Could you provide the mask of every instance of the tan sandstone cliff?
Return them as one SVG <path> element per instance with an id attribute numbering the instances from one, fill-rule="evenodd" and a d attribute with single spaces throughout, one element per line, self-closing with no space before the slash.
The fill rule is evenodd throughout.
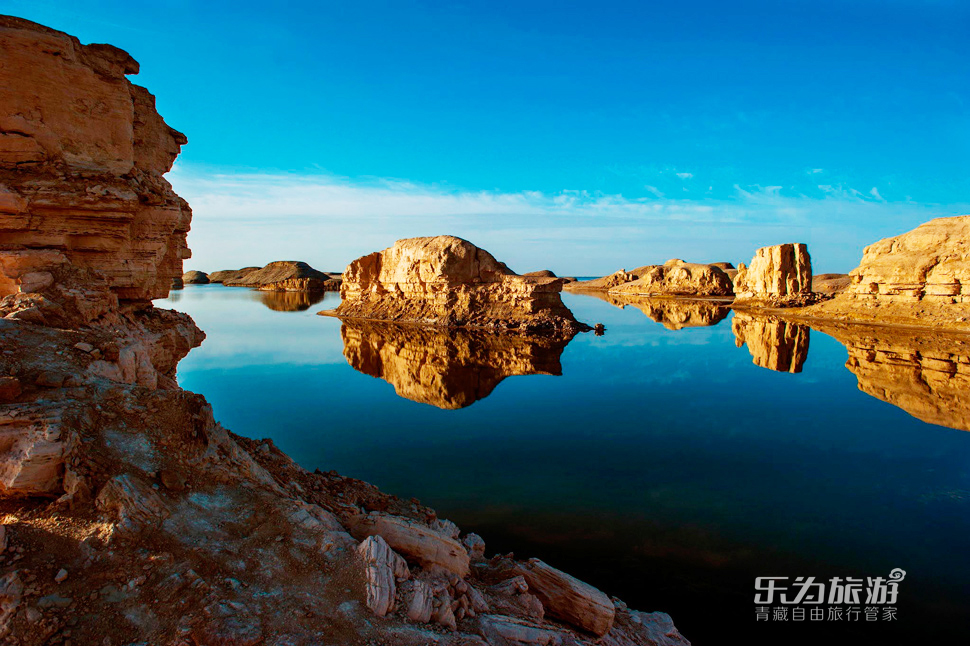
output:
<path id="1" fill-rule="evenodd" d="M 485 543 L 417 503 L 387 496 L 366 483 L 300 468 L 271 444 L 234 436 L 217 423 L 203 397 L 180 389 L 173 378 L 178 360 L 203 337 L 187 315 L 152 308 L 148 299 L 165 295 L 172 278 L 181 275 L 189 213 L 160 177 L 179 141 L 122 75 L 138 68 L 127 54 L 107 45 L 82 46 L 73 38 L 24 21 L 0 17 L 0 74 L 6 75 L 1 100 L 24 119 L 13 128 L 4 121 L 5 160 L 20 160 L 4 170 L 5 204 L 14 204 L 16 228 L 5 230 L 0 255 L 7 293 L 0 307 L 0 567 L 0 641 L 28 646 L 57 643 L 185 645 L 384 644 L 461 646 L 526 644 L 687 645 L 666 614 L 639 612 L 546 564 L 503 557 L 484 558 Z M 140 193 L 148 180 L 161 192 Z M 39 79 L 36 92 L 22 81 Z"/>
<path id="2" fill-rule="evenodd" d="M 554 278 L 518 276 L 486 251 L 465 240 L 452 236 L 438 236 L 399 240 L 390 248 L 359 258 L 351 263 L 343 275 L 341 290 L 342 303 L 333 312 L 320 312 L 342 317 L 407 322 L 446 327 L 463 327 L 527 333 L 571 335 L 589 328 L 575 319 L 560 297 L 562 281 Z"/>
<path id="3" fill-rule="evenodd" d="M 182 275 L 182 260 L 190 256 L 185 241 L 192 212 L 162 176 L 171 167 L 186 137 L 166 125 L 154 109 L 154 97 L 145 89 L 129 82 L 125 75 L 138 73 L 138 65 L 128 54 L 109 45 L 83 45 L 73 37 L 16 18 L 0 17 L 0 108 L 0 244 L 4 250 L 0 268 L 0 295 L 44 291 L 52 286 L 59 271 L 90 271 L 107 282 L 111 297 L 139 305 L 167 294 L 173 280 Z M 114 302 L 92 303 L 84 314 L 94 316 Z M 62 299 L 83 298 L 82 294 L 62 295 Z"/>

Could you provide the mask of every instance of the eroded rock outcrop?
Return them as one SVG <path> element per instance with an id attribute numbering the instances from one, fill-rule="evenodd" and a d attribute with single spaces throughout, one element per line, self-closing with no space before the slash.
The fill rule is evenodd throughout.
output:
<path id="1" fill-rule="evenodd" d="M 608 292 L 618 295 L 663 296 L 729 296 L 733 294 L 733 285 L 729 276 L 721 269 L 713 265 L 690 263 L 677 259 L 672 259 L 666 263 L 641 270 L 637 279 L 620 284 L 610 288 Z"/>
<path id="2" fill-rule="evenodd" d="M 746 344 L 754 363 L 761 367 L 776 371 L 795 373 L 800 373 L 809 353 L 810 329 L 806 325 L 790 322 L 780 318 L 736 311 L 732 323 L 736 344 L 739 348 Z"/>
<path id="3" fill-rule="evenodd" d="M 251 266 L 253 267 L 246 267 L 236 270 L 221 270 L 210 273 L 208 276 L 211 283 L 231 283 L 238 282 L 243 279 L 249 274 L 262 268 L 253 266 Z"/>
<path id="4" fill-rule="evenodd" d="M 191 270 L 182 274 L 182 284 L 209 284 L 210 280 L 206 273 L 196 270 Z"/>
<path id="5" fill-rule="evenodd" d="M 146 90 L 127 81 L 126 75 L 138 73 L 138 65 L 127 53 L 108 45 L 82 45 L 76 38 L 18 18 L 0 16 L 0 87 L 0 221 L 0 244 L 4 248 L 0 271 L 0 295 L 49 291 L 68 268 L 102 279 L 115 299 L 142 304 L 167 295 L 173 279 L 182 276 L 182 260 L 190 256 L 185 242 L 192 212 L 161 175 L 169 170 L 186 137 L 165 124 L 154 108 L 154 97 Z M 55 301 L 84 295 L 53 294 Z M 104 313 L 98 305 L 90 311 Z"/>
<path id="6" fill-rule="evenodd" d="M 578 322 L 563 304 L 560 295 L 562 281 L 550 278 L 523 277 L 515 274 L 486 251 L 465 240 L 450 235 L 400 240 L 388 249 L 370 254 L 352 262 L 344 273 L 341 294 L 343 301 L 336 310 L 320 313 L 349 318 L 386 320 L 445 327 L 462 327 L 544 334 L 572 335 L 590 328 Z"/>
<path id="7" fill-rule="evenodd" d="M 740 307 L 747 306 L 786 307 L 807 305 L 813 302 L 811 261 L 806 245 L 798 243 L 789 243 L 758 249 L 749 267 L 740 263 L 734 281 L 735 305 Z"/>
<path id="8" fill-rule="evenodd" d="M 446 330 L 431 327 L 346 319 L 341 328 L 345 356 L 349 364 L 358 371 L 387 381 L 401 397 L 445 409 L 464 408 L 487 396 L 507 377 L 521 375 L 562 375 L 560 357 L 569 340 L 564 338 L 526 335 L 497 335 L 477 330 L 452 329 Z"/>
<path id="9" fill-rule="evenodd" d="M 324 272 L 318 271 L 303 261 L 274 261 L 261 268 L 251 271 L 239 270 L 236 275 L 223 276 L 222 281 L 224 285 L 229 286 L 250 287 L 268 291 L 336 291 L 340 285 L 340 279 Z"/>
<path id="10" fill-rule="evenodd" d="M 860 265 L 849 274 L 850 285 L 833 300 L 808 309 L 804 314 L 814 317 L 963 329 L 970 329 L 970 215 L 934 219 L 905 234 L 882 240 L 866 247 Z"/>

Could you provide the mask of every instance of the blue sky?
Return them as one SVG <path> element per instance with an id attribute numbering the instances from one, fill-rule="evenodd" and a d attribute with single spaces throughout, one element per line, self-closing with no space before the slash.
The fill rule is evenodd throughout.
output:
<path id="1" fill-rule="evenodd" d="M 620 2 L 164 2 L 76 2 L 7 0 L 0 10 L 64 30 L 87 42 L 108 42 L 128 50 L 142 65 L 133 81 L 150 88 L 165 119 L 190 137 L 170 180 L 195 208 L 190 267 L 208 270 L 297 257 L 329 270 L 402 237 L 450 232 L 471 239 L 521 271 L 544 268 L 570 274 L 596 274 L 677 257 L 700 261 L 747 261 L 758 246 L 789 241 L 809 242 L 817 271 L 847 271 L 856 265 L 864 245 L 937 216 L 970 213 L 970 44 L 970 2 L 917 0 Z"/>

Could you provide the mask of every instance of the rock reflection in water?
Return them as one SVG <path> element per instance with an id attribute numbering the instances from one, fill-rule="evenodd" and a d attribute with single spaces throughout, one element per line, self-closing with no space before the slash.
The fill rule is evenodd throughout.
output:
<path id="1" fill-rule="evenodd" d="M 706 327 L 715 325 L 725 319 L 730 311 L 726 303 L 712 300 L 695 300 L 686 298 L 654 297 L 631 295 L 622 295 L 592 291 L 579 293 L 603 300 L 621 309 L 631 306 L 641 311 L 652 320 L 673 331 L 694 327 Z"/>
<path id="2" fill-rule="evenodd" d="M 352 367 L 362 373 L 382 379 L 393 385 L 397 394 L 407 399 L 445 409 L 460 409 L 488 396 L 501 381 L 510 376 L 542 374 L 562 375 L 560 356 L 570 339 L 504 335 L 472 330 L 435 328 L 358 320 L 344 320 L 341 329 L 345 358 Z"/>
<path id="3" fill-rule="evenodd" d="M 928 423 L 961 430 L 970 430 L 970 338 L 965 335 L 852 325 L 848 326 L 821 326 L 817 329 L 835 338 L 847 347 L 848 355 L 846 367 L 857 377 L 859 388 L 862 392 L 900 408 L 916 418 Z"/>
<path id="4" fill-rule="evenodd" d="M 768 316 L 760 316 L 742 312 L 735 312 L 732 325 L 737 347 L 747 345 L 753 361 L 756 365 L 775 371 L 794 373 L 800 373 L 809 351 L 810 331 L 809 327 Z"/>
<path id="5" fill-rule="evenodd" d="M 321 302 L 327 293 L 320 291 L 309 292 L 303 291 L 263 291 L 259 293 L 260 301 L 268 308 L 275 311 L 304 311 Z"/>
<path id="6" fill-rule="evenodd" d="M 630 305 L 640 310 L 655 322 L 662 324 L 665 328 L 675 331 L 692 327 L 706 327 L 716 325 L 727 317 L 729 309 L 725 304 L 714 301 L 693 300 L 666 298 L 655 298 L 631 296 L 610 296 L 618 301 L 618 306 Z"/>

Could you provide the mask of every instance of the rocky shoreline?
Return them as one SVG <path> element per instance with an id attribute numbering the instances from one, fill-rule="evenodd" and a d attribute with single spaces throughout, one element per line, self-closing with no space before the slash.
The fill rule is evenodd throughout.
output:
<path id="1" fill-rule="evenodd" d="M 970 331 L 966 283 L 970 283 L 970 217 L 944 218 L 870 247 L 845 286 L 838 278 L 825 293 L 817 291 L 806 246 L 788 244 L 760 249 L 749 266 L 671 261 L 571 284 L 546 271 L 520 277 L 484 250 L 453 236 L 409 239 L 356 260 L 340 278 L 291 261 L 206 275 L 181 272 L 192 211 L 164 178 L 187 138 L 163 122 L 148 91 L 127 81 L 139 66 L 127 53 L 108 45 L 82 45 L 76 38 L 21 19 L 0 16 L 0 80 L 9 91 L 0 96 L 0 236 L 0 510 L 0 638 L 11 644 L 234 644 L 365 643 L 465 645 L 576 644 L 679 646 L 689 644 L 663 612 L 643 613 L 544 562 L 501 554 L 486 558 L 486 543 L 420 504 L 384 494 L 371 485 L 332 473 L 307 472 L 271 444 L 235 436 L 216 422 L 206 399 L 177 386 L 176 366 L 205 336 L 187 315 L 152 307 L 173 285 L 221 281 L 283 294 L 340 288 L 345 356 L 356 369 L 386 380 L 411 399 L 447 408 L 466 407 L 509 375 L 558 372 L 561 349 L 573 335 L 590 330 L 561 303 L 560 292 L 594 290 L 618 306 L 633 305 L 672 329 L 713 324 L 726 318 L 728 302 L 689 302 L 684 297 L 734 297 L 734 334 L 759 366 L 798 373 L 807 351 L 808 333 L 790 321 L 805 320 L 846 338 L 852 371 L 877 395 L 930 421 L 958 401 L 967 361 L 938 339 L 868 337 L 834 321 L 857 321 Z M 282 309 L 310 307 L 310 298 L 275 298 L 268 302 Z M 909 395 L 926 386 L 935 393 L 936 409 Z M 415 326 L 378 330 L 375 320 Z M 101 106 L 82 114 L 76 102 Z M 913 378 L 893 391 L 902 374 Z"/>
<path id="2" fill-rule="evenodd" d="M 45 114 L 44 122 L 20 118 L 11 145 L 0 156 L 4 234 L 0 251 L 0 329 L 4 342 L 0 360 L 0 638 L 10 644 L 367 644 L 687 644 L 666 614 L 631 611 L 620 601 L 542 562 L 498 555 L 486 560 L 484 540 L 461 530 L 422 504 L 385 495 L 369 484 L 328 473 L 308 473 L 266 441 L 236 437 L 216 422 L 204 397 L 180 389 L 175 380 L 176 364 L 205 337 L 187 315 L 151 307 L 179 279 L 191 212 L 163 178 L 185 140 L 153 111 L 147 92 L 126 80 L 139 67 L 125 52 L 106 45 L 83 45 L 73 37 L 17 18 L 0 19 L 4 61 L 0 78 L 12 90 L 0 97 L 4 114 Z M 67 113 L 64 78 L 76 96 L 101 98 L 107 110 L 101 122 L 55 118 Z M 40 79 L 39 92 L 26 92 L 24 78 Z"/>

